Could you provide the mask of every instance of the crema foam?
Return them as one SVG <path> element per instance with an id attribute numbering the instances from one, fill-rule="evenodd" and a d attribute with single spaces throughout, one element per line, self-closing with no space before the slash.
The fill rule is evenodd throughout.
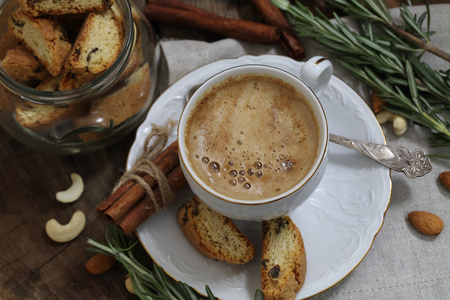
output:
<path id="1" fill-rule="evenodd" d="M 185 139 L 189 161 L 196 173 L 206 184 L 219 193 L 235 199 L 252 200 L 266 199 L 283 193 L 295 186 L 309 171 L 317 154 L 319 135 L 319 127 L 313 110 L 303 94 L 291 85 L 278 78 L 269 75 L 255 74 L 245 74 L 228 78 L 212 87 L 202 95 L 191 112 L 186 124 Z"/>

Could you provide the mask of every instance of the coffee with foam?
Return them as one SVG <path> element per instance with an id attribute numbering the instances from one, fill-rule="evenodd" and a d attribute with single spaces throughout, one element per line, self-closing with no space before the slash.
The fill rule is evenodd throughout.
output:
<path id="1" fill-rule="evenodd" d="M 230 77 L 212 87 L 200 97 L 191 112 L 186 123 L 185 140 L 189 162 L 201 180 L 218 193 L 235 199 L 250 200 L 258 200 L 273 197 L 283 193 L 295 186 L 310 170 L 317 154 L 319 135 L 318 123 L 312 108 L 302 93 L 291 85 L 278 78 L 269 75 L 255 74 L 245 74 Z"/>

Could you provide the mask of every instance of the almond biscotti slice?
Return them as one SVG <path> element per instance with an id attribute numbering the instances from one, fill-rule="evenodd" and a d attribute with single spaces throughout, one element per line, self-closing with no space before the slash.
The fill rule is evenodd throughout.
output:
<path id="1" fill-rule="evenodd" d="M 72 89 L 96 78 L 102 74 L 113 64 L 120 52 L 123 44 L 124 35 L 123 31 L 122 20 L 120 13 L 116 13 L 114 9 L 110 9 L 103 11 L 89 13 L 73 46 L 65 63 L 66 80 L 70 83 L 66 88 L 64 83 L 61 87 L 61 90 Z"/>
<path id="2" fill-rule="evenodd" d="M 59 91 L 59 89 L 60 83 L 62 79 L 62 75 L 60 75 L 56 77 L 49 76 L 43 79 L 35 88 L 35 89 L 45 91 L 50 91 L 52 92 Z"/>
<path id="3" fill-rule="evenodd" d="M 110 8 L 114 4 L 114 0 L 57 0 L 59 1 L 51 0 L 20 0 L 19 4 L 21 8 L 27 15 L 35 17 L 46 15 L 60 15 L 81 13 L 93 11 L 97 11 L 104 10 Z"/>
<path id="4" fill-rule="evenodd" d="M 63 107 L 58 107 L 51 105 L 43 105 L 31 103 L 25 103 L 20 105 L 15 108 L 15 117 L 18 123 L 22 126 L 29 129 L 34 130 L 47 130 L 51 124 L 64 120 L 66 118 L 71 118 L 71 116 L 79 112 L 82 106 L 79 104 L 74 104 L 69 106 Z"/>
<path id="5" fill-rule="evenodd" d="M 212 210 L 197 197 L 193 197 L 180 208 L 177 213 L 177 221 L 181 228 L 184 234 L 197 250 L 204 254 L 209 258 L 233 264 L 244 264 L 250 261 L 255 255 L 255 247 L 251 242 L 237 227 L 232 220 Z"/>
<path id="6" fill-rule="evenodd" d="M 10 105 L 12 101 L 10 99 L 8 90 L 2 85 L 4 84 L 0 84 L 0 112 L 4 112 L 8 110 Z"/>
<path id="7" fill-rule="evenodd" d="M 6 32 L 0 36 L 0 59 L 3 59 L 6 55 L 7 51 L 8 51 L 15 48 L 19 45 L 19 41 L 18 40 L 9 28 L 8 28 Z"/>
<path id="8" fill-rule="evenodd" d="M 139 113 L 145 111 L 145 105 L 149 104 L 147 101 L 151 86 L 151 82 L 149 64 L 146 63 L 129 76 L 124 86 L 114 92 L 106 97 L 95 99 L 90 103 L 89 116 L 92 118 L 100 117 L 104 119 L 108 122 L 112 121 L 112 126 L 117 126 Z M 104 132 L 83 132 L 78 135 L 82 141 L 89 141 L 94 139 L 98 139 L 104 135 Z"/>
<path id="9" fill-rule="evenodd" d="M 265 300 L 279 300 L 296 299 L 296 293 L 301 289 L 305 281 L 307 262 L 305 249 L 302 237 L 300 231 L 288 216 L 283 216 L 278 218 L 263 222 L 263 237 L 261 267 L 261 277 L 262 289 Z"/>
<path id="10" fill-rule="evenodd" d="M 46 69 L 26 48 L 22 46 L 18 46 L 17 48 L 8 50 L 1 64 L 4 70 L 15 80 L 23 84 L 27 84 L 34 81 L 41 81 L 49 75 Z"/>
<path id="11" fill-rule="evenodd" d="M 20 125 L 31 130 L 48 130 L 52 124 L 68 119 L 87 111 L 86 103 L 75 103 L 64 106 L 46 105 L 30 103 L 23 103 L 15 107 L 15 118 Z M 59 85 L 62 76 L 53 77 L 49 75 L 41 81 L 39 85 L 35 87 L 37 90 L 54 92 L 59 90 Z"/>
<path id="12" fill-rule="evenodd" d="M 57 76 L 60 72 L 64 64 L 64 62 L 71 48 L 71 44 L 67 42 L 67 38 L 64 30 L 56 20 L 45 18 L 33 18 L 18 10 L 11 15 L 8 24 L 10 29 L 17 39 L 22 42 L 31 53 L 38 58 L 52 76 Z"/>
<path id="13" fill-rule="evenodd" d="M 151 88 L 151 82 L 149 64 L 146 63 L 129 76 L 124 86 L 108 96 L 93 100 L 91 104 L 90 113 L 93 116 L 101 115 L 104 119 L 112 120 L 113 127 L 125 122 L 129 118 L 139 113 L 147 103 L 147 99 Z"/>

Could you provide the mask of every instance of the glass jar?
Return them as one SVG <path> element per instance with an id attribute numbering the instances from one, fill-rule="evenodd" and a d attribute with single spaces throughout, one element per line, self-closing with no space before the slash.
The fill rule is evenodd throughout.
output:
<path id="1" fill-rule="evenodd" d="M 157 75 L 160 52 L 154 32 L 146 18 L 137 7 L 126 0 L 116 0 L 113 9 L 120 14 L 123 25 L 123 43 L 120 53 L 112 65 L 98 77 L 86 84 L 73 89 L 63 90 L 58 88 L 47 90 L 36 89 L 35 83 L 15 81 L 0 64 L 0 123 L 9 134 L 26 145 L 42 151 L 58 154 L 78 154 L 103 148 L 117 142 L 132 131 L 142 122 L 156 95 Z M 18 9 L 18 0 L 11 0 L 0 3 L 0 62 L 4 59 L 9 46 L 5 44 L 14 44 L 8 36 L 8 20 L 11 14 Z M 70 18 L 69 14 L 62 18 Z"/>

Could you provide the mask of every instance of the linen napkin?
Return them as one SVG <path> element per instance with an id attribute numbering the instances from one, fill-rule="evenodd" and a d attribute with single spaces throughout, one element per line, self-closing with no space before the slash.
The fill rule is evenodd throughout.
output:
<path id="1" fill-rule="evenodd" d="M 450 229 L 446 227 L 438 237 L 428 237 L 416 232 L 408 222 L 407 215 L 410 211 L 423 210 L 438 214 L 446 224 L 450 224 L 450 192 L 441 186 L 436 177 L 442 172 L 450 170 L 450 161 L 441 159 L 432 159 L 433 172 L 421 178 L 409 179 L 402 173 L 392 172 L 393 187 L 390 207 L 386 213 L 384 225 L 375 239 L 372 247 L 363 261 L 340 283 L 315 297 L 317 299 L 450 299 L 450 257 L 449 253 L 450 237 Z M 284 50 L 277 45 L 256 44 L 230 39 L 224 39 L 213 43 L 188 40 L 161 40 L 162 58 L 162 65 L 160 82 L 162 91 L 190 72 L 206 64 L 222 59 L 236 58 L 245 55 L 259 55 L 268 54 L 285 55 Z M 432 137 L 430 131 L 410 122 L 408 131 L 399 137 L 393 133 L 392 124 L 382 125 L 388 144 L 401 145 L 411 149 L 419 148 L 428 153 L 450 155 L 449 147 L 434 149 L 429 148 L 428 138 Z M 370 105 L 369 89 L 342 67 L 326 52 L 317 49 L 323 47 L 311 39 L 300 38 L 307 55 L 304 60 L 316 55 L 321 55 L 330 59 L 334 66 L 334 74 L 348 84 Z M 431 5 L 431 29 L 437 32 L 432 38 L 432 43 L 446 51 L 450 51 L 450 4 Z M 450 63 L 427 53 L 424 58 L 432 67 L 443 70 L 449 70 Z M 411 12 L 419 15 L 426 9 L 422 6 L 409 7 Z M 398 9 L 392 9 L 391 13 L 397 23 L 402 23 Z"/>

